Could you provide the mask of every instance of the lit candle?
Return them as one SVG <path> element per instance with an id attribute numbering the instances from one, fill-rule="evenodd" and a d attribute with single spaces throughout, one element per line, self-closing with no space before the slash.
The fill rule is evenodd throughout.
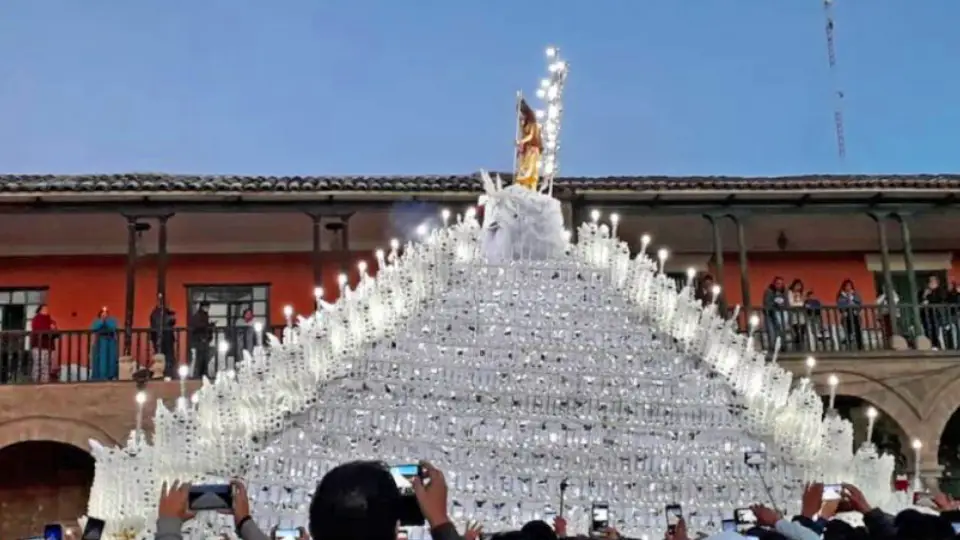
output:
<path id="1" fill-rule="evenodd" d="M 922 489 L 920 471 L 921 473 L 921 462 L 920 453 L 922 446 L 922 442 L 918 439 L 914 439 L 912 442 L 912 448 L 914 449 L 915 465 L 915 481 L 916 491 L 921 491 Z"/>
<path id="2" fill-rule="evenodd" d="M 746 343 L 746 351 L 749 355 L 753 350 L 753 335 L 757 328 L 760 320 L 758 315 L 754 314 L 749 317 L 748 322 L 749 327 L 748 330 L 748 335 Z"/>
<path id="3" fill-rule="evenodd" d="M 828 410 L 835 410 L 835 401 L 837 388 L 839 383 L 839 378 L 835 375 L 831 374 L 828 379 L 829 391 L 829 403 Z"/>
<path id="4" fill-rule="evenodd" d="M 641 237 L 641 242 L 640 253 L 643 254 L 646 250 L 652 240 L 651 236 L 648 234 L 643 234 Z"/>
<path id="5" fill-rule="evenodd" d="M 358 262 L 358 267 L 359 275 L 361 282 L 367 277 L 367 272 L 368 266 L 366 262 L 362 260 Z"/>
<path id="6" fill-rule="evenodd" d="M 345 294 L 345 291 L 348 280 L 346 273 L 341 273 L 338 277 L 338 283 L 340 298 L 343 298 Z"/>
<path id="7" fill-rule="evenodd" d="M 425 223 L 421 223 L 416 229 L 416 234 L 421 237 L 423 237 L 427 235 L 429 231 L 429 226 Z"/>
<path id="8" fill-rule="evenodd" d="M 398 239 L 394 238 L 390 240 L 390 246 L 391 250 L 389 254 L 389 262 L 395 262 L 398 256 L 398 252 L 400 245 Z"/>
<path id="9" fill-rule="evenodd" d="M 262 338 L 263 324 L 258 321 L 254 323 L 255 341 L 255 347 L 262 347 Z"/>
<path id="10" fill-rule="evenodd" d="M 180 398 L 185 398 L 185 381 L 188 374 L 189 369 L 187 365 L 183 364 L 178 367 Z"/>
<path id="11" fill-rule="evenodd" d="M 669 251 L 665 248 L 660 248 L 657 253 L 657 257 L 659 261 L 659 273 L 663 275 L 665 267 L 665 262 L 669 255 Z"/>
<path id="12" fill-rule="evenodd" d="M 283 313 L 286 321 L 286 324 L 288 328 L 292 327 L 292 319 L 294 311 L 292 305 L 285 305 L 283 309 Z"/>
<path id="13" fill-rule="evenodd" d="M 599 220 L 601 216 L 601 213 L 597 210 L 592 210 L 591 213 L 591 219 L 594 224 L 598 223 Z"/>
<path id="14" fill-rule="evenodd" d="M 812 372 L 816 365 L 816 359 L 812 356 L 806 357 L 805 366 L 805 376 L 807 380 L 812 379 Z"/>
<path id="15" fill-rule="evenodd" d="M 386 266 L 385 261 L 385 254 L 383 249 L 378 249 L 375 251 L 375 255 L 378 264 L 378 268 L 383 268 Z"/>
<path id="16" fill-rule="evenodd" d="M 476 220 L 477 215 L 477 211 L 475 207 L 472 206 L 468 208 L 467 209 L 465 213 L 465 217 L 467 221 L 472 222 Z"/>
<path id="17" fill-rule="evenodd" d="M 694 279 L 696 275 L 696 269 L 692 267 L 689 267 L 686 272 L 686 278 L 687 276 L 686 285 L 688 287 L 692 287 Z"/>
<path id="18" fill-rule="evenodd" d="M 720 285 L 714 285 L 711 289 L 712 298 L 711 303 L 716 304 L 717 303 L 722 289 Z"/>
<path id="19" fill-rule="evenodd" d="M 323 299 L 324 293 L 322 286 L 318 286 L 313 289 L 313 294 L 315 301 L 315 311 L 320 313 L 321 309 L 321 303 Z"/>
<path id="20" fill-rule="evenodd" d="M 872 437 L 876 419 L 878 415 L 877 409 L 871 406 L 866 409 L 866 415 L 868 419 L 867 434 L 866 443 L 872 443 Z"/>
<path id="21" fill-rule="evenodd" d="M 441 215 L 443 222 L 445 228 L 448 224 L 449 219 L 451 215 L 451 214 L 450 210 L 445 208 L 441 211 Z"/>
<path id="22" fill-rule="evenodd" d="M 147 399 L 147 395 L 146 392 L 141 390 L 136 393 L 135 397 L 135 401 L 137 405 L 136 427 L 135 432 L 135 439 L 138 445 L 139 444 L 143 427 L 143 421 L 144 405 Z"/>
<path id="23" fill-rule="evenodd" d="M 617 237 L 618 225 L 620 217 L 616 212 L 610 215 L 610 219 L 612 226 L 612 231 L 611 235 L 614 239 Z"/>

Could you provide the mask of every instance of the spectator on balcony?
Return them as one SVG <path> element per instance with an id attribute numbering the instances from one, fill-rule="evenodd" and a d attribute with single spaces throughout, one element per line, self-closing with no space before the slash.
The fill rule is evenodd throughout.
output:
<path id="1" fill-rule="evenodd" d="M 881 325 L 885 346 L 891 346 L 889 339 L 895 335 L 900 335 L 899 329 L 893 327 L 893 322 L 892 313 L 897 310 L 899 321 L 899 311 L 898 306 L 900 299 L 895 290 L 889 295 L 882 293 L 878 297 L 876 302 L 879 307 Z"/>
<path id="2" fill-rule="evenodd" d="M 29 341 L 31 354 L 31 371 L 33 383 L 48 383 L 52 377 L 56 380 L 58 367 L 53 355 L 58 336 L 56 332 L 58 326 L 49 313 L 49 308 L 46 304 L 42 304 L 37 309 L 31 321 L 31 332 Z"/>
<path id="3" fill-rule="evenodd" d="M 236 323 L 237 339 L 241 349 L 251 353 L 253 352 L 256 342 L 254 313 L 252 309 L 246 308 L 243 312 L 241 319 Z"/>
<path id="4" fill-rule="evenodd" d="M 863 349 L 863 344 L 862 327 L 860 319 L 860 315 L 862 306 L 862 300 L 855 288 L 853 281 L 850 279 L 845 279 L 842 283 L 837 296 L 837 304 L 846 337 L 846 342 L 849 347 L 855 346 L 858 349 Z"/>
<path id="5" fill-rule="evenodd" d="M 190 345 L 194 359 L 193 377 L 200 378 L 208 374 L 208 366 L 211 355 L 211 342 L 213 341 L 214 327 L 210 320 L 209 313 L 209 304 L 204 302 L 199 304 L 197 311 L 191 315 L 188 326 Z"/>
<path id="6" fill-rule="evenodd" d="M 164 305 L 163 298 L 159 296 L 157 304 L 150 316 L 151 334 L 151 340 L 155 353 L 164 356 L 164 376 L 174 378 L 177 374 L 177 364 L 175 350 L 175 339 L 176 313 Z"/>
<path id="7" fill-rule="evenodd" d="M 942 331 L 945 325 L 946 319 L 944 310 L 946 309 L 947 297 L 946 291 L 940 285 L 938 277 L 934 275 L 929 275 L 925 288 L 919 293 L 918 300 L 921 306 L 921 322 L 924 334 L 935 346 L 944 347 Z"/>
<path id="8" fill-rule="evenodd" d="M 772 350 L 778 337 L 782 339 L 787 323 L 786 316 L 789 305 L 789 301 L 784 279 L 777 275 L 772 281 L 764 295 L 763 305 L 766 318 L 766 328 L 769 338 L 768 346 Z"/>
<path id="9" fill-rule="evenodd" d="M 806 327 L 807 321 L 805 311 L 806 296 L 804 290 L 804 283 L 799 279 L 794 279 L 791 283 L 788 291 L 789 321 L 791 325 L 792 331 L 793 344 L 796 350 L 801 350 L 806 339 Z"/>
<path id="10" fill-rule="evenodd" d="M 92 380 L 114 380 L 118 378 L 119 367 L 118 328 L 117 320 L 109 313 L 108 308 L 103 306 L 91 326 L 93 337 L 91 349 Z"/>
<path id="11" fill-rule="evenodd" d="M 696 300 L 699 300 L 704 307 L 708 306 L 715 301 L 719 302 L 719 299 L 714 299 L 713 289 L 715 282 L 713 276 L 709 274 L 705 274 L 699 281 L 699 285 L 696 290 L 694 296 Z"/>

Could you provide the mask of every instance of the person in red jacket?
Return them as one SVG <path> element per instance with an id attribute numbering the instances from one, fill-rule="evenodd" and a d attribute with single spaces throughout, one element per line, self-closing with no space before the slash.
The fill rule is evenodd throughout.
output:
<path id="1" fill-rule="evenodd" d="M 56 332 L 57 328 L 56 322 L 51 317 L 48 306 L 44 304 L 39 306 L 31 322 L 30 345 L 32 363 L 31 368 L 33 382 L 46 383 L 50 381 L 51 376 L 55 376 L 56 366 L 51 364 L 57 336 Z"/>

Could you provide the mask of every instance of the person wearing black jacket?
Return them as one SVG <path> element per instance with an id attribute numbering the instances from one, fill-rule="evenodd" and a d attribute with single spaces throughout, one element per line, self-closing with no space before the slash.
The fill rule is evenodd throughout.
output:
<path id="1" fill-rule="evenodd" d="M 208 374 L 208 366 L 211 355 L 211 342 L 213 339 L 213 328 L 209 316 L 209 304 L 205 303 L 201 303 L 196 312 L 192 314 L 188 323 L 188 327 L 190 346 L 194 356 L 194 361 L 193 378 L 200 378 Z"/>
<path id="2" fill-rule="evenodd" d="M 941 331 L 946 322 L 944 310 L 947 302 L 947 292 L 941 285 L 937 276 L 933 275 L 928 277 L 926 286 L 919 294 L 918 301 L 920 308 L 921 321 L 925 335 L 935 346 L 943 348 L 944 344 L 940 343 Z"/>

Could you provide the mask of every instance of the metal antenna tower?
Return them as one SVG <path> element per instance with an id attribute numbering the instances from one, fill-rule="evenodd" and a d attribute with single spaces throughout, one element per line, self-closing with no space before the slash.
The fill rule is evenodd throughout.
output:
<path id="1" fill-rule="evenodd" d="M 839 80 L 834 41 L 834 21 L 832 8 L 833 0 L 823 0 L 824 11 L 826 23 L 825 27 L 827 43 L 830 72 L 835 99 L 834 118 L 838 153 L 841 163 L 845 160 L 846 152 L 845 145 L 843 111 L 844 93 L 839 85 Z"/>

